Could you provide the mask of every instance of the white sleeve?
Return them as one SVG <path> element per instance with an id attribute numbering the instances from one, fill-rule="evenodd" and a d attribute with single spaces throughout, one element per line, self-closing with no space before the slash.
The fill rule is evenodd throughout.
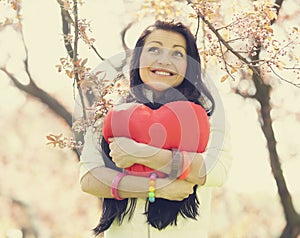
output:
<path id="1" fill-rule="evenodd" d="M 206 181 L 204 186 L 222 186 L 226 180 L 229 171 L 232 163 L 232 157 L 230 151 L 230 144 L 229 127 L 226 123 L 226 128 L 222 129 L 215 128 L 211 128 L 211 132 L 210 134 L 212 138 L 206 150 L 203 154 L 204 161 L 206 168 Z"/>
<path id="2" fill-rule="evenodd" d="M 92 128 L 88 128 L 84 138 L 84 146 L 80 157 L 79 170 L 80 175 L 79 176 L 80 181 L 84 175 L 91 170 L 97 167 L 105 166 L 100 149 L 99 150 L 100 146 L 98 142 L 97 144 L 97 140 L 99 140 L 95 134 L 93 133 Z"/>
<path id="3" fill-rule="evenodd" d="M 210 119 L 210 133 L 209 142 L 204 153 L 202 153 L 206 169 L 206 181 L 204 186 L 219 186 L 223 185 L 227 178 L 228 173 L 231 166 L 232 161 L 232 157 L 230 153 L 230 133 L 229 124 L 225 117 L 224 109 L 222 103 L 219 102 L 216 106 L 213 114 Z"/>

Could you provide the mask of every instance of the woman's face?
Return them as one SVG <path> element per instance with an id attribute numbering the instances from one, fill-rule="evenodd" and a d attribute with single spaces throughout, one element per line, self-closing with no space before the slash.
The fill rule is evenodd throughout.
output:
<path id="1" fill-rule="evenodd" d="M 171 87 L 175 87 L 180 85 L 183 81 L 185 76 L 187 66 L 187 62 L 186 43 L 185 38 L 180 34 L 175 32 L 163 30 L 157 29 L 159 30 L 155 30 L 146 37 L 145 42 L 140 58 L 140 67 L 139 71 L 142 82 L 151 88 L 158 91 L 163 91 Z"/>

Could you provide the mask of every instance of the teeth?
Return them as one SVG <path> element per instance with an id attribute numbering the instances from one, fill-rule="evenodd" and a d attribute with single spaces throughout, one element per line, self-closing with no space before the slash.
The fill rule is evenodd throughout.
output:
<path id="1" fill-rule="evenodd" d="M 155 71 L 155 74 L 166 76 L 170 76 L 171 74 L 171 73 L 163 71 Z"/>

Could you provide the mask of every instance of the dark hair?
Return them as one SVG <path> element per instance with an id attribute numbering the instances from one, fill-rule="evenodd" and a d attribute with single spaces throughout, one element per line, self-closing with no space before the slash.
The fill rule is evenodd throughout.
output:
<path id="1" fill-rule="evenodd" d="M 131 94 L 126 101 L 135 101 L 140 102 L 154 109 L 158 108 L 163 104 L 173 101 L 184 100 L 195 102 L 205 108 L 208 115 L 211 115 L 214 109 L 214 101 L 212 96 L 204 84 L 201 78 L 201 74 L 200 59 L 195 39 L 188 28 L 181 23 L 160 21 L 156 21 L 155 24 L 146 28 L 139 38 L 133 51 L 130 66 L 130 82 Z M 148 35 L 158 29 L 179 33 L 185 38 L 187 55 L 187 67 L 186 74 L 182 83 L 174 89 L 178 92 L 174 94 L 174 90 L 164 92 L 166 95 L 164 101 L 158 103 L 149 101 L 139 86 L 143 85 L 139 72 L 140 58 L 145 41 Z M 169 225 L 176 225 L 179 213 L 185 218 L 197 219 L 198 213 L 199 202 L 196 194 L 197 186 L 194 186 L 194 192 L 187 198 L 181 201 L 173 201 L 161 198 L 157 198 L 154 203 L 147 202 L 145 208 L 145 214 L 147 217 L 147 222 L 159 230 L 163 229 Z M 102 216 L 98 225 L 94 230 L 95 236 L 108 229 L 115 219 L 120 225 L 128 213 L 128 219 L 132 218 L 136 203 L 136 199 L 129 199 L 119 200 L 104 198 L 102 208 Z M 102 138 L 101 145 L 103 152 L 103 157 L 106 162 L 106 166 L 113 168 L 118 169 L 116 166 L 112 165 L 107 141 Z M 202 102 L 209 102 L 208 104 Z"/>
<path id="2" fill-rule="evenodd" d="M 139 38 L 137 42 L 133 51 L 130 67 L 130 85 L 132 96 L 136 101 L 143 102 L 148 102 L 148 100 L 143 93 L 140 87 L 136 87 L 143 84 L 143 81 L 141 79 L 139 71 L 140 65 L 140 58 L 147 36 L 155 30 L 159 29 L 174 32 L 181 34 L 184 38 L 186 42 L 187 61 L 187 65 L 186 74 L 184 80 L 180 85 L 174 89 L 180 93 L 176 93 L 177 96 L 174 96 L 174 90 L 171 90 L 171 93 L 165 92 L 169 96 L 165 100 L 171 101 L 175 101 L 184 99 L 190 101 L 195 102 L 202 105 L 206 110 L 209 116 L 211 115 L 214 109 L 214 100 L 211 94 L 205 85 L 202 80 L 201 73 L 201 69 L 200 58 L 195 38 L 187 27 L 180 23 L 161 21 L 156 21 L 155 24 L 148 27 L 144 31 Z M 209 102 L 205 103 L 202 102 Z"/>

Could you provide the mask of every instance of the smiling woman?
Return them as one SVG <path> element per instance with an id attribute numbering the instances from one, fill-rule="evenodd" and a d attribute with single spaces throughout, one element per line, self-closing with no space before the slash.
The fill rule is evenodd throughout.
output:
<path id="1" fill-rule="evenodd" d="M 112 108 L 105 119 L 102 127 L 103 135 L 100 141 L 94 136 L 92 128 L 87 132 L 81 158 L 81 182 L 82 190 L 99 197 L 104 198 L 100 222 L 94 230 L 96 236 L 104 231 L 104 237 L 139 237 L 144 238 L 177 237 L 187 236 L 207 238 L 208 233 L 210 206 L 211 186 L 221 186 L 225 181 L 230 164 L 230 158 L 225 156 L 220 158 L 218 154 L 226 150 L 222 146 L 225 130 L 209 123 L 209 119 L 212 115 L 215 103 L 214 99 L 202 81 L 201 74 L 200 59 L 195 39 L 187 27 L 180 23 L 158 21 L 153 25 L 149 26 L 140 36 L 133 51 L 130 66 L 130 94 L 126 99 L 126 103 Z M 221 140 L 221 147 L 215 144 L 206 149 L 209 139 L 217 137 Z M 205 153 L 215 154 L 215 158 L 205 159 Z"/>
<path id="2" fill-rule="evenodd" d="M 171 87 L 177 87 L 183 82 L 187 66 L 186 44 L 185 40 L 183 36 L 175 32 L 163 30 L 156 30 L 147 37 L 145 41 L 145 46 L 142 51 L 140 59 L 140 75 L 143 82 L 148 86 L 158 91 L 163 91 Z"/>

